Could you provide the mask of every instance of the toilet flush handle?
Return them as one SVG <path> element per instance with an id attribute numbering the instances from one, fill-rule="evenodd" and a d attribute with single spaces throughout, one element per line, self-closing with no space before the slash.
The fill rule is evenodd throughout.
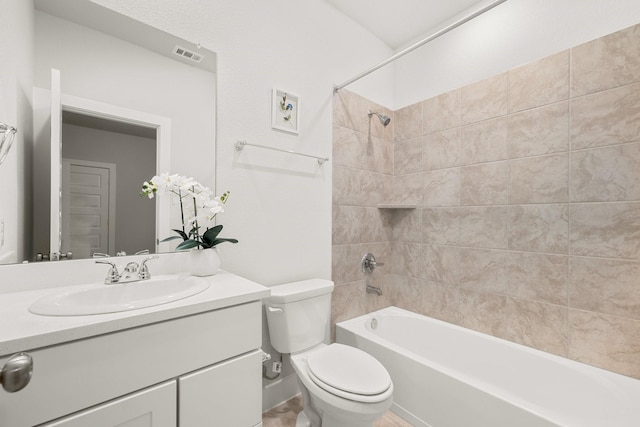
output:
<path id="1" fill-rule="evenodd" d="M 272 313 L 282 313 L 283 311 L 283 309 L 278 307 L 275 307 L 267 306 L 267 310 Z"/>

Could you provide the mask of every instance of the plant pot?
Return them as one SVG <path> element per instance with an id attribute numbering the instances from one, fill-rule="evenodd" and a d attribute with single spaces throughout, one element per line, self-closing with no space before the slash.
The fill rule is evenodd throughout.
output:
<path id="1" fill-rule="evenodd" d="M 188 262 L 188 269 L 190 274 L 194 276 L 210 276 L 216 274 L 220 267 L 221 261 L 218 250 L 215 248 L 203 249 L 191 249 L 190 252 Z"/>

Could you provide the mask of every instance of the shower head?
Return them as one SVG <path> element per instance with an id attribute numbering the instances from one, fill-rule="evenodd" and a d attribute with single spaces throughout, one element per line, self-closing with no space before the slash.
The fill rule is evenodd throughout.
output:
<path id="1" fill-rule="evenodd" d="M 377 116 L 384 127 L 388 126 L 391 120 L 391 118 L 383 114 L 376 112 L 369 111 L 368 113 L 368 117 L 371 118 L 374 114 Z"/>

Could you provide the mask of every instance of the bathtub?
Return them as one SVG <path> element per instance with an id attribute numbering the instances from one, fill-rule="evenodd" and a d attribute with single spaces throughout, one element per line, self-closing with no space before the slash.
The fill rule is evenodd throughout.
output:
<path id="1" fill-rule="evenodd" d="M 416 426 L 439 427 L 519 427 L 542 426 L 609 427 L 640 426 L 640 381 L 420 315 L 393 306 L 360 317 L 338 323 L 336 327 L 336 341 L 360 348 L 376 357 L 388 370 L 394 383 L 394 401 L 392 410 Z"/>

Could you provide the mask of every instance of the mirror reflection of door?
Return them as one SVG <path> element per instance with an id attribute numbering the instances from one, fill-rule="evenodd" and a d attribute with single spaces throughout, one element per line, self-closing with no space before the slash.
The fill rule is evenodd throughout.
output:
<path id="1" fill-rule="evenodd" d="M 114 256 L 119 252 L 131 254 L 147 249 L 153 252 L 155 248 L 156 206 L 154 202 L 139 195 L 142 183 L 156 174 L 157 141 L 155 129 L 118 120 L 67 111 L 63 111 L 62 130 L 62 159 L 74 159 L 75 167 L 63 172 L 62 195 L 62 253 L 71 251 L 76 259 L 91 257 L 96 253 Z M 68 190 L 65 185 L 64 179 L 69 179 L 71 185 Z M 105 164 L 113 165 L 110 169 Z"/>
<path id="2" fill-rule="evenodd" d="M 116 164 L 62 158 L 62 204 L 61 208 L 62 218 L 62 253 L 71 252 L 76 258 L 87 258 L 97 254 L 111 254 L 115 252 L 116 172 Z"/>

